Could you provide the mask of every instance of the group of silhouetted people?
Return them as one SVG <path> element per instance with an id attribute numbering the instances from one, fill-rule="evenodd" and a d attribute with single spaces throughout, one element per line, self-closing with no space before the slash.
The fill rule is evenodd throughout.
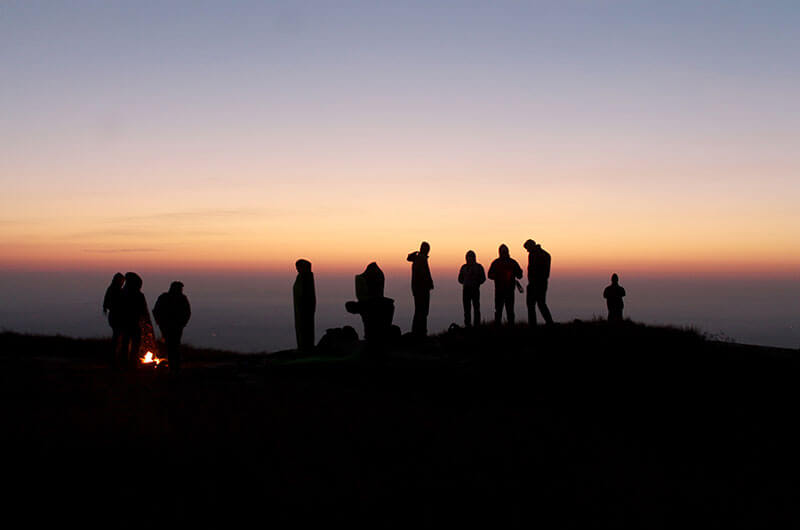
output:
<path id="1" fill-rule="evenodd" d="M 116 273 L 106 291 L 102 307 L 112 329 L 112 344 L 111 363 L 113 368 L 120 369 L 133 367 L 138 363 L 144 333 L 152 330 L 147 303 L 144 295 L 141 290 L 143 282 L 139 275 L 132 272 L 124 274 Z M 171 283 L 169 290 L 159 296 L 153 309 L 153 316 L 161 331 L 166 347 L 170 371 L 176 373 L 180 371 L 181 366 L 180 347 L 183 330 L 191 317 L 191 309 L 188 299 L 183 292 L 183 283 L 176 281 Z"/>
<path id="2" fill-rule="evenodd" d="M 459 270 L 458 281 L 462 286 L 462 299 L 464 314 L 464 326 L 468 328 L 481 323 L 480 286 L 488 279 L 495 283 L 495 325 L 501 325 L 504 310 L 508 324 L 515 324 L 515 290 L 524 291 L 519 281 L 523 276 L 523 271 L 518 262 L 511 257 L 508 245 L 500 244 L 498 256 L 491 264 L 487 273 L 477 259 L 475 252 L 470 249 L 465 255 L 466 262 Z M 378 344 L 399 333 L 397 326 L 393 326 L 394 300 L 384 297 L 384 274 L 375 262 L 368 265 L 364 273 L 356 276 L 356 301 L 347 302 L 345 306 L 348 312 L 361 315 L 368 344 Z M 528 253 L 526 302 L 529 326 L 537 325 L 537 307 L 546 325 L 553 325 L 553 319 L 546 300 L 551 267 L 551 255 L 532 239 L 528 239 L 522 246 Z M 316 303 L 313 274 L 309 260 L 301 259 L 296 262 L 297 276 L 294 286 L 294 305 L 296 337 L 299 351 L 308 351 L 314 348 L 314 318 Z M 434 285 L 429 264 L 430 243 L 422 242 L 419 249 L 408 254 L 407 261 L 411 263 L 411 288 L 414 304 L 414 311 L 411 328 L 412 336 L 423 337 L 427 335 L 427 322 Z M 624 289 L 619 284 L 618 274 L 612 274 L 611 285 L 605 288 L 603 295 L 607 302 L 609 323 L 622 321 Z"/>
<path id="3" fill-rule="evenodd" d="M 117 369 L 134 366 L 138 362 L 144 332 L 152 328 L 140 276 L 132 272 L 115 274 L 105 294 L 103 308 L 112 329 L 112 366 Z M 461 286 L 465 328 L 481 324 L 480 287 L 488 279 L 494 281 L 495 293 L 494 323 L 500 326 L 504 310 L 508 324 L 515 324 L 515 291 L 524 292 L 520 281 L 524 274 L 518 262 L 511 257 L 508 246 L 502 243 L 498 249 L 498 256 L 491 264 L 487 274 L 472 249 L 468 252 L 456 278 Z M 361 316 L 366 341 L 372 348 L 400 335 L 400 329 L 393 324 L 394 300 L 384 296 L 385 276 L 376 263 L 372 262 L 355 280 L 356 300 L 345 303 L 346 311 Z M 190 303 L 183 292 L 183 283 L 176 281 L 171 283 L 169 290 L 159 296 L 153 309 L 153 316 L 163 336 L 171 373 L 178 373 L 181 367 L 180 349 L 183 330 L 191 317 Z M 308 352 L 314 349 L 316 297 L 312 265 L 308 260 L 300 259 L 295 262 L 297 274 L 293 289 L 295 329 L 298 350 Z M 546 301 L 551 265 L 551 255 L 530 238 L 522 245 L 528 252 L 527 276 L 528 280 L 526 301 L 529 326 L 537 325 L 537 307 L 547 325 L 554 323 Z M 411 335 L 426 337 L 431 295 L 434 286 L 429 265 L 430 244 L 422 241 L 418 251 L 408 253 L 407 260 L 412 263 L 411 286 L 414 303 Z M 613 273 L 610 284 L 602 293 L 607 302 L 609 322 L 622 322 L 625 290 L 619 283 L 618 275 Z"/>

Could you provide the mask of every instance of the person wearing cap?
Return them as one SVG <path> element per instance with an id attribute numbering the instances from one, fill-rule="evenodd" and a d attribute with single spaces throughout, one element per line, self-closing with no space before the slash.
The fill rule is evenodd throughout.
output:
<path id="1" fill-rule="evenodd" d="M 177 281 L 173 281 L 167 293 L 163 293 L 159 296 L 153 309 L 153 316 L 161 331 L 162 336 L 166 343 L 170 372 L 177 373 L 181 370 L 180 348 L 183 330 L 191 317 L 191 308 L 187 297 L 183 292 L 184 283 Z"/>
<path id="2" fill-rule="evenodd" d="M 522 278 L 523 273 L 517 261 L 510 257 L 509 248 L 504 244 L 500 244 L 498 251 L 499 257 L 491 263 L 488 273 L 488 278 L 494 281 L 495 285 L 495 325 L 501 324 L 503 308 L 505 308 L 507 320 L 509 324 L 514 324 L 515 319 L 514 306 L 514 291 L 516 284 L 516 279 Z"/>
<path id="3" fill-rule="evenodd" d="M 528 252 L 528 283 L 526 301 L 528 312 L 528 321 L 530 326 L 534 326 L 537 324 L 536 307 L 538 307 L 546 324 L 552 324 L 553 320 L 546 302 L 546 296 L 551 265 L 551 255 L 532 239 L 528 239 L 523 246 Z"/>

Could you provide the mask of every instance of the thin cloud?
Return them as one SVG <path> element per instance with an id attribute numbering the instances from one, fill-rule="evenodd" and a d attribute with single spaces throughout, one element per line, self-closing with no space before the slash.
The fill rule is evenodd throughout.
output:
<path id="1" fill-rule="evenodd" d="M 257 216 L 267 214 L 275 214 L 275 210 L 269 210 L 257 208 L 248 208 L 246 209 L 207 209 L 167 212 L 157 213 L 135 216 L 116 217 L 111 220 L 120 222 L 127 221 L 148 221 L 167 220 L 171 221 L 182 220 L 193 220 L 201 218 L 225 218 L 248 217 Z"/>
<path id="2" fill-rule="evenodd" d="M 155 248 L 118 248 L 116 249 L 82 249 L 83 252 L 90 253 L 128 253 L 151 252 L 163 252 L 165 249 Z"/>

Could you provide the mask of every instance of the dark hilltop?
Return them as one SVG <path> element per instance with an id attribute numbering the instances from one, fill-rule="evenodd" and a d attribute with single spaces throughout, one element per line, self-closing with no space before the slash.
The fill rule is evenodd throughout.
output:
<path id="1" fill-rule="evenodd" d="M 531 329 L 526 326 L 457 328 L 420 342 L 401 343 L 381 356 L 366 354 L 360 346 L 325 356 L 288 352 L 254 355 L 186 348 L 180 378 L 148 365 L 129 372 L 112 372 L 105 361 L 109 341 L 0 333 L 0 416 L 6 489 L 2 502 L 9 522 L 21 514 L 27 522 L 94 522 L 120 526 L 154 526 L 170 523 L 299 525 L 306 522 L 382 527 L 478 524 L 497 526 L 673 528 L 691 523 L 706 528 L 763 528 L 800 523 L 800 440 L 794 416 L 798 405 L 796 351 L 710 341 L 694 331 L 634 324 L 578 321 Z"/>

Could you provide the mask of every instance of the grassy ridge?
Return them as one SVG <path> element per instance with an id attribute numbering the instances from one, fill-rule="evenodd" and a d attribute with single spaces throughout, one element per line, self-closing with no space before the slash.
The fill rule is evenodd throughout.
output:
<path id="1" fill-rule="evenodd" d="M 706 527 L 765 527 L 798 523 L 800 459 L 796 456 L 800 440 L 794 418 L 798 403 L 794 351 L 711 342 L 692 331 L 636 325 L 608 326 L 603 322 L 575 322 L 547 328 L 485 328 L 447 332 L 420 344 L 405 341 L 382 358 L 296 363 L 289 353 L 255 357 L 224 352 L 187 352 L 186 371 L 178 381 L 152 370 L 113 374 L 102 361 L 107 342 L 0 334 L 3 442 L 13 458 L 4 475 L 15 487 L 7 505 L 24 509 L 27 518 L 91 519 L 122 524 L 272 522 L 295 525 L 310 520 L 402 527 L 473 523 L 500 526 L 675 528 L 691 521 Z"/>

